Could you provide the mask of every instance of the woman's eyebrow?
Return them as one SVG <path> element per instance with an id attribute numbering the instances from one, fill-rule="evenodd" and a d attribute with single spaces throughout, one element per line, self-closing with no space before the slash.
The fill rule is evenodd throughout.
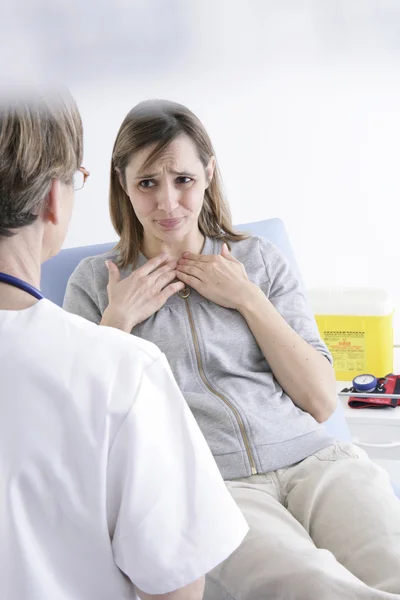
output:
<path id="1" fill-rule="evenodd" d="M 159 174 L 158 173 L 148 174 L 144 173 L 139 175 L 133 178 L 136 180 L 141 179 L 150 179 L 155 177 Z"/>
<path id="2" fill-rule="evenodd" d="M 195 177 L 195 174 L 192 173 L 185 169 L 181 169 L 183 170 L 170 170 L 169 172 L 175 175 L 181 176 L 184 175 L 190 177 Z M 136 180 L 143 179 L 150 179 L 155 177 L 160 174 L 158 173 L 145 173 L 137 175 L 134 179 Z"/>
<path id="3" fill-rule="evenodd" d="M 172 170 L 171 172 L 176 175 L 185 175 L 189 177 L 195 177 L 195 174 L 191 173 L 189 170 L 183 169 L 178 171 L 176 170 Z"/>

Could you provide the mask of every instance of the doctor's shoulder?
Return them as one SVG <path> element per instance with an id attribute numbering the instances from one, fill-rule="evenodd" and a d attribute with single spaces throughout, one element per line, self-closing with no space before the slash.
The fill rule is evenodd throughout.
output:
<path id="1" fill-rule="evenodd" d="M 145 368 L 161 357 L 162 353 L 156 345 L 148 341 L 133 335 L 125 333 L 115 328 L 97 325 L 78 315 L 73 314 L 53 305 L 64 322 L 65 339 L 69 347 L 69 351 L 74 353 L 77 363 L 90 369 L 95 366 L 100 376 L 100 368 L 107 372 L 119 363 L 133 365 L 135 373 Z"/>

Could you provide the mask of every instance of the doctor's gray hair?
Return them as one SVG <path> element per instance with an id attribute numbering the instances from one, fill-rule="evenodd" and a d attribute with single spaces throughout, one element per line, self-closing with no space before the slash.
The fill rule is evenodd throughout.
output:
<path id="1" fill-rule="evenodd" d="M 21 228 L 32 224 L 45 207 L 46 199 L 53 179 L 57 179 L 66 184 L 72 184 L 74 172 L 81 166 L 83 150 L 83 134 L 82 123 L 78 108 L 71 95 L 64 90 L 60 92 L 21 95 L 16 99 L 0 102 L 0 237 L 11 237 Z"/>

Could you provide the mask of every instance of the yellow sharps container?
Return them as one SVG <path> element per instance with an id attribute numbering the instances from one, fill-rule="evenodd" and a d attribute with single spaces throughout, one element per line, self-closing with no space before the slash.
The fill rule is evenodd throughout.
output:
<path id="1" fill-rule="evenodd" d="M 380 378 L 393 371 L 393 303 L 389 294 L 382 289 L 370 288 L 326 288 L 310 290 L 309 296 L 320 334 L 333 356 L 336 376 L 338 380 L 352 380 L 357 374 L 366 373 L 371 373 Z"/>

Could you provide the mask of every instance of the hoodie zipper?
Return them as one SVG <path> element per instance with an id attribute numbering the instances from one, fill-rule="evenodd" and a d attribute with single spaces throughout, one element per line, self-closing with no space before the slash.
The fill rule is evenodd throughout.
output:
<path id="1" fill-rule="evenodd" d="M 209 382 L 205 374 L 200 353 L 199 344 L 193 317 L 188 299 L 191 291 L 189 288 L 185 288 L 178 292 L 179 296 L 185 300 L 186 308 L 189 320 L 197 361 L 198 369 L 203 382 L 210 392 L 225 403 L 234 415 L 238 424 L 246 450 L 251 470 L 251 475 L 256 475 L 257 471 L 254 458 L 251 449 L 250 444 L 241 415 L 228 399 L 214 389 Z"/>

